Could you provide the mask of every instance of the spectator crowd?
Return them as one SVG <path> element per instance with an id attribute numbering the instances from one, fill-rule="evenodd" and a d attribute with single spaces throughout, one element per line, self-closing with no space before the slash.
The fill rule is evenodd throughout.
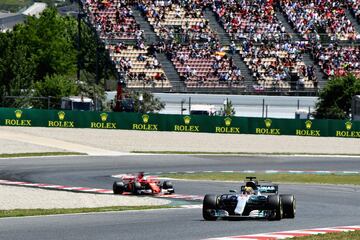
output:
<path id="1" fill-rule="evenodd" d="M 291 37 L 286 33 L 285 28 L 277 18 L 275 13 L 273 0 L 243 0 L 239 1 L 233 0 L 226 1 L 222 0 L 213 0 L 213 10 L 216 14 L 220 22 L 223 26 L 227 33 L 229 33 L 232 39 L 237 40 L 249 40 L 259 42 L 266 40 L 273 40 L 288 39 Z"/>
<path id="2" fill-rule="evenodd" d="M 255 80 L 255 89 L 277 89 L 288 90 L 308 88 L 317 88 L 318 81 L 314 65 L 306 65 L 303 59 L 305 54 L 312 54 L 314 61 L 323 71 L 328 76 L 346 75 L 349 71 L 360 76 L 360 46 L 343 47 L 339 42 L 344 41 L 360 42 L 360 35 L 346 13 L 350 12 L 360 22 L 360 0 L 338 0 L 334 1 L 322 0 L 141 0 L 137 1 L 121 0 L 82 0 L 85 12 L 101 38 L 107 42 L 110 54 L 119 72 L 123 72 L 129 81 L 146 83 L 144 85 L 159 86 L 159 82 L 172 87 L 157 57 L 157 53 L 165 53 L 175 67 L 186 87 L 191 88 L 226 88 L 230 87 L 245 88 L 244 74 L 234 61 L 234 54 L 239 54 Z M 137 8 L 152 27 L 158 38 L 157 43 L 153 46 L 147 46 L 144 32 L 136 21 L 133 12 Z M 211 11 L 216 17 L 218 22 L 232 41 L 230 45 L 224 46 L 220 43 L 219 32 L 214 32 L 209 21 L 205 16 L 205 11 Z M 277 18 L 282 13 L 290 25 L 304 40 L 296 42 L 288 32 L 284 23 Z M 323 44 L 324 39 L 328 39 L 330 44 Z M 294 79 L 296 79 L 296 87 L 293 86 Z M 126 44 L 131 39 L 131 44 Z"/>
<path id="3" fill-rule="evenodd" d="M 356 31 L 351 21 L 346 17 L 347 0 L 328 1 L 329 0 L 281 0 L 281 5 L 288 19 L 292 24 L 293 27 L 306 39 L 313 39 L 320 40 L 321 34 L 330 36 L 330 40 L 334 41 L 339 40 L 360 40 L 360 35 Z"/>

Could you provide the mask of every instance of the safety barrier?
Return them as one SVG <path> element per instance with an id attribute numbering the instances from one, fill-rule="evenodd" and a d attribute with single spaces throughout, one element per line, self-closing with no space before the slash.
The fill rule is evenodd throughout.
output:
<path id="1" fill-rule="evenodd" d="M 266 118 L 232 117 L 210 116 L 188 115 L 145 114 L 135 113 L 97 112 L 75 111 L 28 109 L 0 108 L 0 126 L 50 127 L 61 128 L 82 128 L 105 129 L 119 129 L 149 131 L 199 132 L 233 134 L 285 135 L 309 136 L 320 137 L 337 137 L 360 138 L 360 121 L 326 120 L 276 119 Z"/>

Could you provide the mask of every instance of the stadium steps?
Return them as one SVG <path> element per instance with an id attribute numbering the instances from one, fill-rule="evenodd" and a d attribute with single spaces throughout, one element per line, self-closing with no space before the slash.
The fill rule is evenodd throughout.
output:
<path id="1" fill-rule="evenodd" d="M 156 57 L 161 64 L 164 71 L 172 86 L 172 90 L 175 92 L 185 92 L 186 90 L 186 88 L 184 82 L 182 82 L 178 73 L 171 61 L 169 60 L 165 54 L 166 53 L 158 53 Z"/>
<path id="2" fill-rule="evenodd" d="M 257 81 L 256 80 L 253 76 L 250 70 L 242 59 L 240 55 L 237 53 L 236 53 L 232 55 L 231 54 L 229 55 L 233 58 L 233 62 L 241 71 L 241 72 L 245 79 L 245 85 L 246 89 L 252 89 L 253 84 Z"/>
<path id="3" fill-rule="evenodd" d="M 221 25 L 217 20 L 216 15 L 214 12 L 209 9 L 206 9 L 204 12 L 204 17 L 208 20 L 211 30 L 217 34 L 219 38 L 221 45 L 226 46 L 230 45 L 231 41 L 230 37 L 229 36 Z"/>
<path id="4" fill-rule="evenodd" d="M 314 67 L 314 69 L 315 75 L 318 80 L 318 89 L 322 89 L 326 84 L 327 80 L 326 76 L 319 66 L 314 63 L 314 59 L 312 57 L 310 53 L 304 53 L 303 56 L 303 60 L 306 66 L 313 65 Z"/>
<path id="5" fill-rule="evenodd" d="M 146 17 L 142 15 L 141 11 L 135 6 L 134 6 L 130 9 L 132 9 L 134 18 L 135 18 L 136 22 L 140 25 L 140 29 L 144 31 L 144 39 L 145 41 L 148 45 L 157 43 L 159 40 L 158 36 L 157 36 L 149 22 L 147 21 Z"/>
<path id="6" fill-rule="evenodd" d="M 222 46 L 228 46 L 232 43 L 230 37 L 223 27 L 218 21 L 215 13 L 209 9 L 205 9 L 204 14 L 205 18 L 209 21 L 209 25 L 212 30 L 218 34 L 219 40 Z M 237 54 L 230 55 L 233 59 L 233 63 L 240 69 L 245 79 L 245 84 L 247 89 L 252 86 L 255 81 L 255 79 L 252 75 L 249 69 L 241 58 L 239 54 L 235 53 Z"/>
<path id="7" fill-rule="evenodd" d="M 355 15 L 351 14 L 350 10 L 348 8 L 345 12 L 346 16 L 351 22 L 354 26 L 355 29 L 357 33 L 360 33 L 360 24 L 354 16 Z"/>
<path id="8" fill-rule="evenodd" d="M 296 32 L 295 31 L 287 20 L 283 13 L 283 12 L 278 9 L 275 12 L 275 14 L 278 20 L 282 23 L 285 28 L 286 32 L 290 34 L 291 35 L 293 40 L 296 41 L 301 41 L 302 39 L 302 37 Z"/>

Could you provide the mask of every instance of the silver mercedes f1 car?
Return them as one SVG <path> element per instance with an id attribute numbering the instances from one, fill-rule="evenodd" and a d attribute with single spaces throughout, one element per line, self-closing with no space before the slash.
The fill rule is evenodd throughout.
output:
<path id="1" fill-rule="evenodd" d="M 294 218 L 296 211 L 296 203 L 294 195 L 286 194 L 278 194 L 278 185 L 268 182 L 260 181 L 256 180 L 256 177 L 247 177 L 238 194 L 235 190 L 230 190 L 230 193 L 218 195 L 209 194 L 205 195 L 203 202 L 203 207 L 202 211 L 204 219 L 212 221 L 222 218 L 262 218 L 272 220 L 280 220 L 283 218 Z"/>

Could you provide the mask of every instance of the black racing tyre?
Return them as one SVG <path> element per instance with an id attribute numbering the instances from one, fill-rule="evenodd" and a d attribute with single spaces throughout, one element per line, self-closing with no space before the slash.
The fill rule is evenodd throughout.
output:
<path id="1" fill-rule="evenodd" d="M 215 210 L 217 207 L 217 195 L 206 194 L 203 201 L 203 206 L 202 211 L 204 220 L 210 221 L 214 221 L 217 220 L 217 217 L 211 215 L 210 210 Z"/>
<path id="2" fill-rule="evenodd" d="M 269 220 L 281 220 L 283 216 L 283 208 L 281 199 L 279 195 L 269 195 L 268 200 L 269 207 L 273 210 L 273 214 L 270 216 Z"/>
<path id="3" fill-rule="evenodd" d="M 286 218 L 294 218 L 296 213 L 296 201 L 294 195 L 286 194 L 282 194 L 284 195 L 280 195 L 281 200 L 283 208 L 283 217 Z"/>
<path id="4" fill-rule="evenodd" d="M 173 183 L 170 181 L 164 181 L 163 183 L 163 187 L 162 185 L 163 189 L 165 189 L 173 188 Z"/>
<path id="5" fill-rule="evenodd" d="M 162 188 L 166 190 L 171 189 L 173 189 L 168 191 L 169 193 L 170 194 L 175 193 L 174 186 L 173 188 L 173 183 L 170 181 L 164 181 L 162 187 Z"/>
<path id="6" fill-rule="evenodd" d="M 134 182 L 133 185 L 133 189 L 132 189 L 134 194 L 138 194 L 139 192 L 137 191 L 141 190 L 142 186 L 141 183 L 137 182 Z"/>
<path id="7" fill-rule="evenodd" d="M 125 185 L 124 182 L 117 182 L 117 181 L 113 183 L 113 193 L 116 194 L 121 194 L 123 193 L 125 189 Z"/>

